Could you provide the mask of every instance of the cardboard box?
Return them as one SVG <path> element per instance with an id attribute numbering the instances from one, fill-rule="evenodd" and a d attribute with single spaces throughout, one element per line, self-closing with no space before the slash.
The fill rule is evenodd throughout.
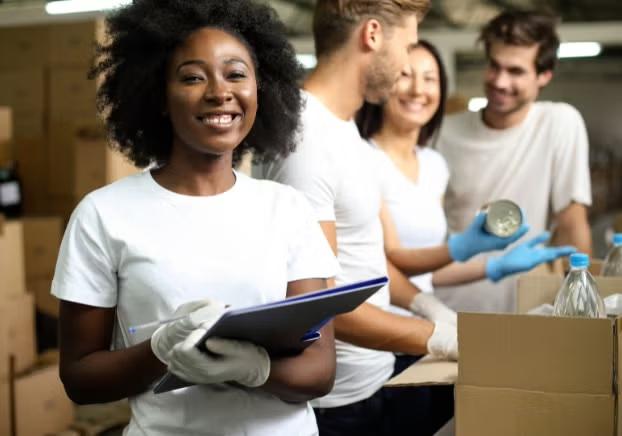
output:
<path id="1" fill-rule="evenodd" d="M 43 69 L 24 68 L 24 69 L 0 70 L 0 105 L 11 107 L 13 114 L 13 135 L 16 140 L 21 139 L 38 138 L 45 135 L 45 115 L 46 111 L 45 96 L 45 78 Z"/>
<path id="2" fill-rule="evenodd" d="M 45 209 L 48 214 L 61 217 L 64 228 L 69 221 L 70 217 L 81 198 L 75 196 L 70 194 L 51 194 L 47 196 Z"/>
<path id="3" fill-rule="evenodd" d="M 588 435 L 622 435 L 622 429 L 617 426 L 620 407 L 615 399 L 620 386 L 615 374 L 622 368 L 618 350 L 622 340 L 622 319 L 592 319 L 500 314 L 472 314 L 460 313 L 458 326 L 460 355 L 458 379 L 456 386 L 456 434 L 460 436 L 537 435 L 555 436 Z M 520 278 L 517 305 L 519 311 L 524 312 L 541 304 L 552 302 L 563 280 L 562 276 L 524 276 Z M 622 279 L 596 277 L 600 292 L 605 296 L 622 291 Z"/>
<path id="4" fill-rule="evenodd" d="M 14 155 L 12 144 L 13 133 L 12 110 L 8 107 L 0 107 L 0 166 L 12 160 Z"/>
<path id="5" fill-rule="evenodd" d="M 102 127 L 96 124 L 94 118 L 65 121 L 51 121 L 49 127 L 48 158 L 47 163 L 48 167 L 47 172 L 48 179 L 47 186 L 50 194 L 61 195 L 73 195 L 73 187 L 75 176 L 75 165 L 76 167 L 74 146 L 76 137 L 81 130 L 94 131 L 100 131 Z"/>
<path id="6" fill-rule="evenodd" d="M 34 318 L 34 298 L 29 293 L 12 297 L 3 297 L 0 301 L 0 379 L 6 378 L 9 374 L 9 360 L 11 355 L 14 356 L 15 367 L 14 367 L 16 374 L 31 367 L 35 362 L 36 358 L 36 354 Z"/>
<path id="7" fill-rule="evenodd" d="M 0 378 L 0 435 L 11 435 L 12 426 L 11 419 L 11 415 L 12 411 L 10 397 L 10 387 L 8 379 Z M 0 345 L 0 351 L 1 349 L 1 343 Z"/>
<path id="8" fill-rule="evenodd" d="M 0 300 L 3 296 L 25 294 L 25 281 L 23 237 L 23 229 L 22 222 L 18 220 L 6 220 L 0 217 Z"/>
<path id="9" fill-rule="evenodd" d="M 29 281 L 40 278 L 46 278 L 54 274 L 55 267 L 62 236 L 63 227 L 61 218 L 56 216 L 38 217 L 26 217 L 22 219 L 24 238 L 24 249 L 26 280 Z"/>
<path id="10" fill-rule="evenodd" d="M 405 370 L 385 383 L 385 387 L 431 386 L 438 385 L 452 385 L 456 383 L 458 372 L 458 363 L 453 361 L 444 361 L 429 355 L 422 358 Z"/>
<path id="11" fill-rule="evenodd" d="M 50 50 L 49 54 L 50 66 L 55 67 L 78 67 L 87 70 L 95 53 L 95 43 L 103 41 L 105 34 L 105 28 L 103 20 L 90 20 L 90 21 L 70 23 L 55 24 L 50 26 Z"/>
<path id="12" fill-rule="evenodd" d="M 23 200 L 23 210 L 25 214 L 29 215 L 46 213 L 45 204 L 45 200 L 48 194 L 48 154 L 47 139 L 43 138 L 35 138 L 33 139 L 21 139 L 15 142 L 15 151 L 19 167 L 19 175 L 21 179 L 21 183 Z"/>
<path id="13" fill-rule="evenodd" d="M 18 376 L 14 383 L 14 401 L 13 406 L 16 427 L 15 432 L 16 436 L 43 436 L 67 429 L 74 419 L 74 405 L 68 398 L 59 377 L 59 368 L 57 363 L 36 368 L 26 374 Z"/>
<path id="14" fill-rule="evenodd" d="M 43 69 L 39 68 L 29 68 L 18 69 L 14 69 L 0 71 L 0 105 L 12 107 L 13 113 L 14 124 L 18 124 L 20 119 L 25 114 L 42 114 L 46 111 L 45 102 L 45 74 Z"/>
<path id="15" fill-rule="evenodd" d="M 68 121 L 86 119 L 92 122 L 96 121 L 96 106 L 95 102 L 96 94 L 96 84 L 94 80 L 89 80 L 87 76 L 89 71 L 85 68 L 57 68 L 50 70 L 49 76 L 49 111 L 51 122 Z"/>
<path id="16" fill-rule="evenodd" d="M 53 275 L 27 280 L 27 290 L 34 296 L 36 309 L 40 312 L 52 317 L 57 318 L 59 317 L 59 300 L 51 294 L 51 287 Z"/>
<path id="17" fill-rule="evenodd" d="M 68 428 L 74 420 L 75 409 L 73 404 L 67 397 L 59 377 L 58 358 L 47 354 L 40 356 L 38 364 L 12 379 L 0 380 L 0 434 L 4 435 L 27 436 L 45 436 L 55 434 Z"/>
<path id="18" fill-rule="evenodd" d="M 12 140 L 13 136 L 12 131 L 13 127 L 12 116 L 12 112 L 10 107 L 2 106 L 4 107 L 0 107 L 0 144 L 8 142 Z"/>
<path id="19" fill-rule="evenodd" d="M 42 67 L 46 66 L 48 63 L 49 30 L 47 26 L 38 25 L 36 26 L 25 26 L 0 28 L 0 68 L 32 67 L 34 65 Z"/>
<path id="20" fill-rule="evenodd" d="M 110 148 L 107 141 L 101 138 L 77 137 L 75 143 L 75 166 L 74 193 L 77 197 L 81 197 L 96 189 L 139 171 L 136 167 L 129 162 L 121 153 Z"/>
<path id="21" fill-rule="evenodd" d="M 54 133 L 51 137 L 50 149 L 49 174 L 50 180 L 48 186 L 51 193 L 58 195 L 69 195 L 80 199 L 86 194 L 109 183 L 139 171 L 125 157 L 108 146 L 102 126 L 92 123 L 60 123 L 53 126 Z"/>

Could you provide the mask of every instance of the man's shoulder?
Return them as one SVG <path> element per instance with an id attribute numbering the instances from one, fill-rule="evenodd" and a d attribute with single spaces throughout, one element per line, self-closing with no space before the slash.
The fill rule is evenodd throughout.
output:
<path id="1" fill-rule="evenodd" d="M 452 147 L 459 146 L 465 143 L 465 140 L 477 134 L 477 118 L 479 113 L 464 111 L 465 112 L 456 113 L 445 117 L 440 132 L 438 141 L 436 147 L 442 154 L 447 147 Z"/>
<path id="2" fill-rule="evenodd" d="M 547 118 L 551 120 L 560 120 L 564 122 L 570 120 L 582 119 L 580 112 L 575 107 L 568 103 L 564 102 L 540 101 L 533 104 L 541 117 Z"/>

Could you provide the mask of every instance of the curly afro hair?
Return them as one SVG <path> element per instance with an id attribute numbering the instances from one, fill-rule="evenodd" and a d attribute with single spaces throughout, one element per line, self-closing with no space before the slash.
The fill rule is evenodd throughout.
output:
<path id="1" fill-rule="evenodd" d="M 166 164 L 170 155 L 173 137 L 172 124 L 163 110 L 166 99 L 166 69 L 173 52 L 192 33 L 204 27 L 219 28 L 232 34 L 246 44 L 255 63 L 258 87 L 258 110 L 256 120 L 249 134 L 234 152 L 233 161 L 237 164 L 246 152 L 252 151 L 256 161 L 268 161 L 278 157 L 284 157 L 294 150 L 302 102 L 298 85 L 304 71 L 297 61 L 294 50 L 285 37 L 285 28 L 272 8 L 246 0 L 134 0 L 132 4 L 116 11 L 107 18 L 108 41 L 98 46 L 90 77 L 102 79 L 97 96 L 97 109 L 103 114 L 110 137 L 118 148 L 138 167 Z"/>

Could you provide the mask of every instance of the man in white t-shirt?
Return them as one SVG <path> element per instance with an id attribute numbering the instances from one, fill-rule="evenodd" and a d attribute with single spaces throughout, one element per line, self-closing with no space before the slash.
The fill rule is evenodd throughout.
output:
<path id="1" fill-rule="evenodd" d="M 495 18 L 482 29 L 480 39 L 484 44 L 488 62 L 484 77 L 484 88 L 489 103 L 482 112 L 461 114 L 446 118 L 437 147 L 447 160 L 451 175 L 445 203 L 450 231 L 461 231 L 484 204 L 505 197 L 520 205 L 528 218 L 534 235 L 552 226 L 554 245 L 568 244 L 576 246 L 582 252 L 591 253 L 591 240 L 586 208 L 592 203 L 588 159 L 588 140 L 583 120 L 577 110 L 565 103 L 537 102 L 538 92 L 552 80 L 559 42 L 553 18 L 536 12 L 506 12 Z M 454 309 L 473 311 L 513 311 L 515 279 L 507 279 L 499 283 L 481 282 L 466 286 L 436 289 L 437 294 Z"/>
<path id="2" fill-rule="evenodd" d="M 391 0 L 366 1 L 362 0 L 318 0 L 313 24 L 319 65 L 304 84 L 306 106 L 303 112 L 301 139 L 295 152 L 282 161 L 255 169 L 254 174 L 291 185 L 307 195 L 327 239 L 337 255 L 341 268 L 336 280 L 338 284 L 390 274 L 392 289 L 382 289 L 356 310 L 335 320 L 337 343 L 337 365 L 335 385 L 331 393 L 313 403 L 321 436 L 432 434 L 452 415 L 452 389 L 386 390 L 381 387 L 396 370 L 394 352 L 418 355 L 429 353 L 448 359 L 457 359 L 457 339 L 454 313 L 439 303 L 419 309 L 431 321 L 390 313 L 387 309 L 400 296 L 402 308 L 417 310 L 408 303 L 418 300 L 416 287 L 385 259 L 381 212 L 383 173 L 376 151 L 361 139 L 353 118 L 365 99 L 374 102 L 386 101 L 417 40 L 417 23 L 429 5 L 427 0 L 409 0 L 398 3 Z M 425 273 L 457 260 L 463 261 L 476 253 L 507 246 L 510 240 L 491 236 L 482 230 L 481 216 L 465 232 L 452 236 L 447 245 L 417 250 L 399 250 L 414 268 Z M 514 239 L 524 235 L 525 228 Z"/>

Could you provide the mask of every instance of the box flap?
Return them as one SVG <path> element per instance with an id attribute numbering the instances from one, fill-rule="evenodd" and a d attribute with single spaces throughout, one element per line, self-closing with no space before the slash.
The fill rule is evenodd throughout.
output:
<path id="1" fill-rule="evenodd" d="M 463 436 L 554 436 L 604 436 L 614 434 L 614 395 L 564 394 L 493 388 L 483 388 L 471 386 L 456 386 L 456 434 Z"/>
<path id="2" fill-rule="evenodd" d="M 552 304 L 558 291 L 562 284 L 564 278 L 556 275 L 522 275 L 518 281 L 518 286 L 516 294 L 516 307 L 518 313 L 525 313 L 534 308 L 543 304 Z M 599 293 L 604 297 L 617 293 L 622 293 L 622 278 L 618 277 L 610 277 L 594 276 L 598 287 Z"/>
<path id="3" fill-rule="evenodd" d="M 452 385 L 456 383 L 458 372 L 458 366 L 457 362 L 444 361 L 430 356 L 426 356 L 412 365 L 401 373 L 387 381 L 384 386 L 389 387 L 417 386 L 434 385 Z"/>
<path id="4" fill-rule="evenodd" d="M 460 359 L 458 382 L 465 385 L 512 388 L 537 391 L 569 393 L 612 394 L 614 382 L 613 366 L 614 358 L 614 321 L 609 319 L 566 318 L 507 314 L 501 315 L 460 313 L 458 327 Z"/>

